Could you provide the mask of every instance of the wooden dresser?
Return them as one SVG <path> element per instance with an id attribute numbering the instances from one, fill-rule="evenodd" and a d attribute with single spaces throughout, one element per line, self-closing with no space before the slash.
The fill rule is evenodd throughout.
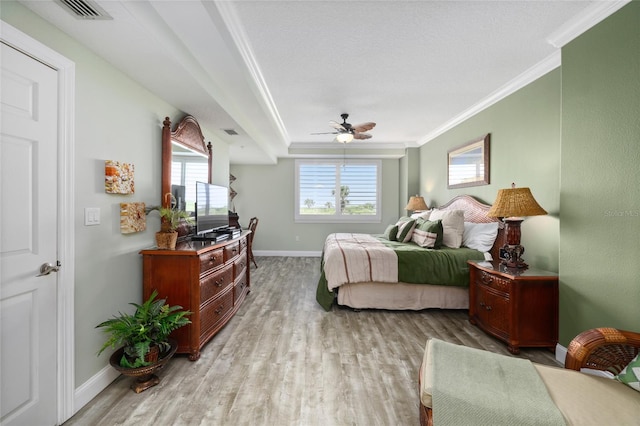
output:
<path id="1" fill-rule="evenodd" d="M 520 347 L 547 347 L 554 351 L 558 340 L 559 307 L 558 278 L 557 274 L 532 268 L 522 269 L 507 268 L 498 261 L 490 262 L 468 261 L 470 266 L 469 309 L 469 321 L 488 333 L 506 342 L 511 353 L 518 354 Z"/>
<path id="2" fill-rule="evenodd" d="M 200 356 L 200 350 L 236 313 L 250 290 L 250 271 L 247 252 L 249 232 L 244 230 L 240 237 L 219 243 L 192 241 L 179 242 L 175 250 L 164 250 L 150 249 L 141 251 L 143 258 L 143 301 L 156 289 L 160 298 L 166 298 L 169 305 L 179 305 L 193 313 L 189 317 L 192 323 L 173 332 L 171 336 L 178 341 L 177 353 L 189 353 L 189 359 L 195 362 Z"/>

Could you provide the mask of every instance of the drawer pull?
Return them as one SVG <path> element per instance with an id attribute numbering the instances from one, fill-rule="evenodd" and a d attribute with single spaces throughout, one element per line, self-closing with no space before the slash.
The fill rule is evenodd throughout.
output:
<path id="1" fill-rule="evenodd" d="M 221 280 L 217 280 L 216 279 L 215 284 L 217 287 L 221 287 L 224 283 L 224 279 L 219 279 Z"/>
<path id="2" fill-rule="evenodd" d="M 214 263 L 216 261 L 216 257 L 217 256 L 214 255 L 210 256 L 209 261 L 210 263 Z"/>
<path id="3" fill-rule="evenodd" d="M 215 314 L 220 314 L 224 309 L 224 304 L 222 304 L 219 308 L 215 310 Z"/>
<path id="4" fill-rule="evenodd" d="M 481 281 L 485 284 L 489 284 L 493 282 L 493 277 L 485 273 L 482 273 L 481 277 Z"/>
<path id="5" fill-rule="evenodd" d="M 488 311 L 492 310 L 492 307 L 490 305 L 486 305 L 484 302 L 480 301 L 479 303 L 479 307 L 481 308 L 485 308 Z"/>

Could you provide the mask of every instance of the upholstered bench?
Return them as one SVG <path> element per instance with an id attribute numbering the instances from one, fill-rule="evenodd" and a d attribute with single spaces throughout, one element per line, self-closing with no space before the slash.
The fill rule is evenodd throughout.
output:
<path id="1" fill-rule="evenodd" d="M 589 330 L 575 338 L 569 346 L 565 369 L 530 363 L 526 360 L 455 345 L 433 339 L 427 341 L 419 378 L 420 418 L 421 425 L 434 425 L 442 425 L 459 423 L 463 419 L 473 419 L 473 424 L 561 424 L 565 422 L 570 425 L 640 425 L 640 392 L 615 379 L 574 371 L 586 368 L 610 372 L 611 377 L 621 372 L 637 356 L 640 345 L 640 334 L 608 328 Z M 465 364 L 456 366 L 457 361 Z"/>

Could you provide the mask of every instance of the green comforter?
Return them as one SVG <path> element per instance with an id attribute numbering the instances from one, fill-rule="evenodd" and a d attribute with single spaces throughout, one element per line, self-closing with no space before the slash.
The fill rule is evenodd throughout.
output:
<path id="1" fill-rule="evenodd" d="M 469 271 L 467 260 L 484 260 L 484 254 L 473 249 L 463 248 L 454 249 L 446 247 L 437 250 L 422 248 L 413 243 L 401 243 L 387 240 L 377 235 L 380 241 L 395 251 L 398 257 L 398 281 L 407 283 L 461 286 L 469 286 Z M 319 304 L 327 311 L 331 310 L 335 296 L 334 292 L 328 290 L 327 283 L 324 273 L 324 255 L 321 264 L 321 276 L 317 287 L 316 298 Z"/>

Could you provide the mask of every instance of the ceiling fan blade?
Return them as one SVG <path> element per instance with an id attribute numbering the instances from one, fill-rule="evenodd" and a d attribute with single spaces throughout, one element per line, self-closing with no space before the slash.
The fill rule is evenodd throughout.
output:
<path id="1" fill-rule="evenodd" d="M 372 137 L 372 135 L 364 133 L 355 133 L 354 135 L 354 139 L 365 140 L 363 139 L 368 139 Z"/>
<path id="2" fill-rule="evenodd" d="M 334 128 L 341 131 L 345 131 L 347 130 L 343 125 L 332 120 L 330 122 L 329 120 L 329 125 Z"/>
<path id="3" fill-rule="evenodd" d="M 318 133 L 310 133 L 310 135 L 316 135 L 333 134 L 337 134 L 341 132 L 320 132 Z"/>
<path id="4" fill-rule="evenodd" d="M 372 122 L 365 122 L 367 123 L 362 123 L 351 127 L 357 132 L 364 132 L 370 130 L 376 126 L 376 123 Z"/>

